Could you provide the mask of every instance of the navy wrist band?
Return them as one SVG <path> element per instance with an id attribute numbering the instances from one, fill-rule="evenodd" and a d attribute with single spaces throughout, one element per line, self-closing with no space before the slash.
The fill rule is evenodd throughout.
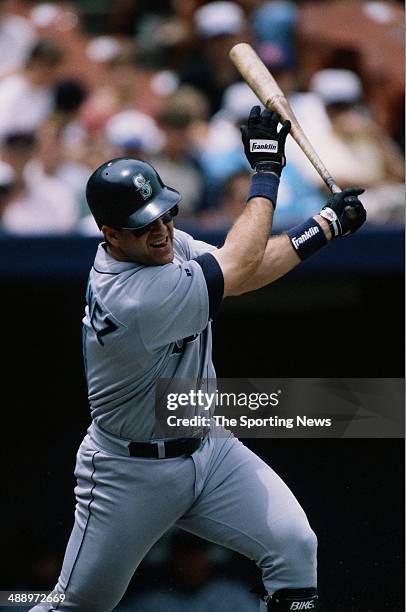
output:
<path id="1" fill-rule="evenodd" d="M 297 254 L 302 261 L 306 259 L 315 253 L 321 248 L 327 244 L 327 239 L 321 226 L 311 217 L 305 222 L 287 231 L 291 243 Z"/>
<path id="2" fill-rule="evenodd" d="M 247 198 L 247 202 L 254 197 L 262 197 L 271 200 L 275 210 L 276 206 L 277 196 L 280 179 L 279 177 L 272 173 L 266 172 L 260 172 L 252 175 L 249 192 Z"/>

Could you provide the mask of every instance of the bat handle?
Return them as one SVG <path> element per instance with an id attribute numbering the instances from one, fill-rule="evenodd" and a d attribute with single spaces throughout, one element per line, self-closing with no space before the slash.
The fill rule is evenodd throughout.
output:
<path id="1" fill-rule="evenodd" d="M 328 177 L 327 179 L 326 177 L 326 183 L 328 187 L 333 194 L 339 193 L 342 191 L 340 187 L 336 184 L 332 177 Z"/>

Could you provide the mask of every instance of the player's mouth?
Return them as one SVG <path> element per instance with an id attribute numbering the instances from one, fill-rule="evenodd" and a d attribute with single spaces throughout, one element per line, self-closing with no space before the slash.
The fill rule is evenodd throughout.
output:
<path id="1" fill-rule="evenodd" d="M 155 249 L 163 249 L 167 246 L 169 238 L 169 236 L 167 236 L 163 239 L 159 239 L 154 241 L 150 243 L 150 246 Z"/>

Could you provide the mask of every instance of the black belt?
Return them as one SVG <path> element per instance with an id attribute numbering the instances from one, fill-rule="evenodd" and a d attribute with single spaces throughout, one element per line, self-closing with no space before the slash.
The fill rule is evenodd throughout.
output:
<path id="1" fill-rule="evenodd" d="M 190 455 L 196 451 L 200 446 L 202 442 L 202 438 L 182 438 L 168 441 L 155 440 L 148 443 L 134 442 L 129 443 L 128 447 L 130 456 L 139 457 L 160 459 L 167 458 L 172 458 L 184 455 Z"/>

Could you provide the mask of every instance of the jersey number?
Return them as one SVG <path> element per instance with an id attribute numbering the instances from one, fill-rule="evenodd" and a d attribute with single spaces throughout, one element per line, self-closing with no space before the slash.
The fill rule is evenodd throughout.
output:
<path id="1" fill-rule="evenodd" d="M 90 319 L 91 324 L 96 334 L 97 339 L 100 345 L 104 346 L 103 337 L 113 332 L 118 329 L 118 326 L 110 320 L 107 316 L 103 318 L 103 312 L 99 304 L 95 302 L 91 318 Z M 104 327 L 98 327 L 102 324 L 104 324 Z"/>
<path id="2" fill-rule="evenodd" d="M 90 311 L 90 322 L 92 327 L 95 332 L 97 339 L 101 346 L 104 346 L 104 342 L 102 338 L 118 329 L 118 327 L 108 316 L 104 316 L 102 308 L 94 298 L 92 291 L 89 284 L 87 292 L 87 299 Z"/>

